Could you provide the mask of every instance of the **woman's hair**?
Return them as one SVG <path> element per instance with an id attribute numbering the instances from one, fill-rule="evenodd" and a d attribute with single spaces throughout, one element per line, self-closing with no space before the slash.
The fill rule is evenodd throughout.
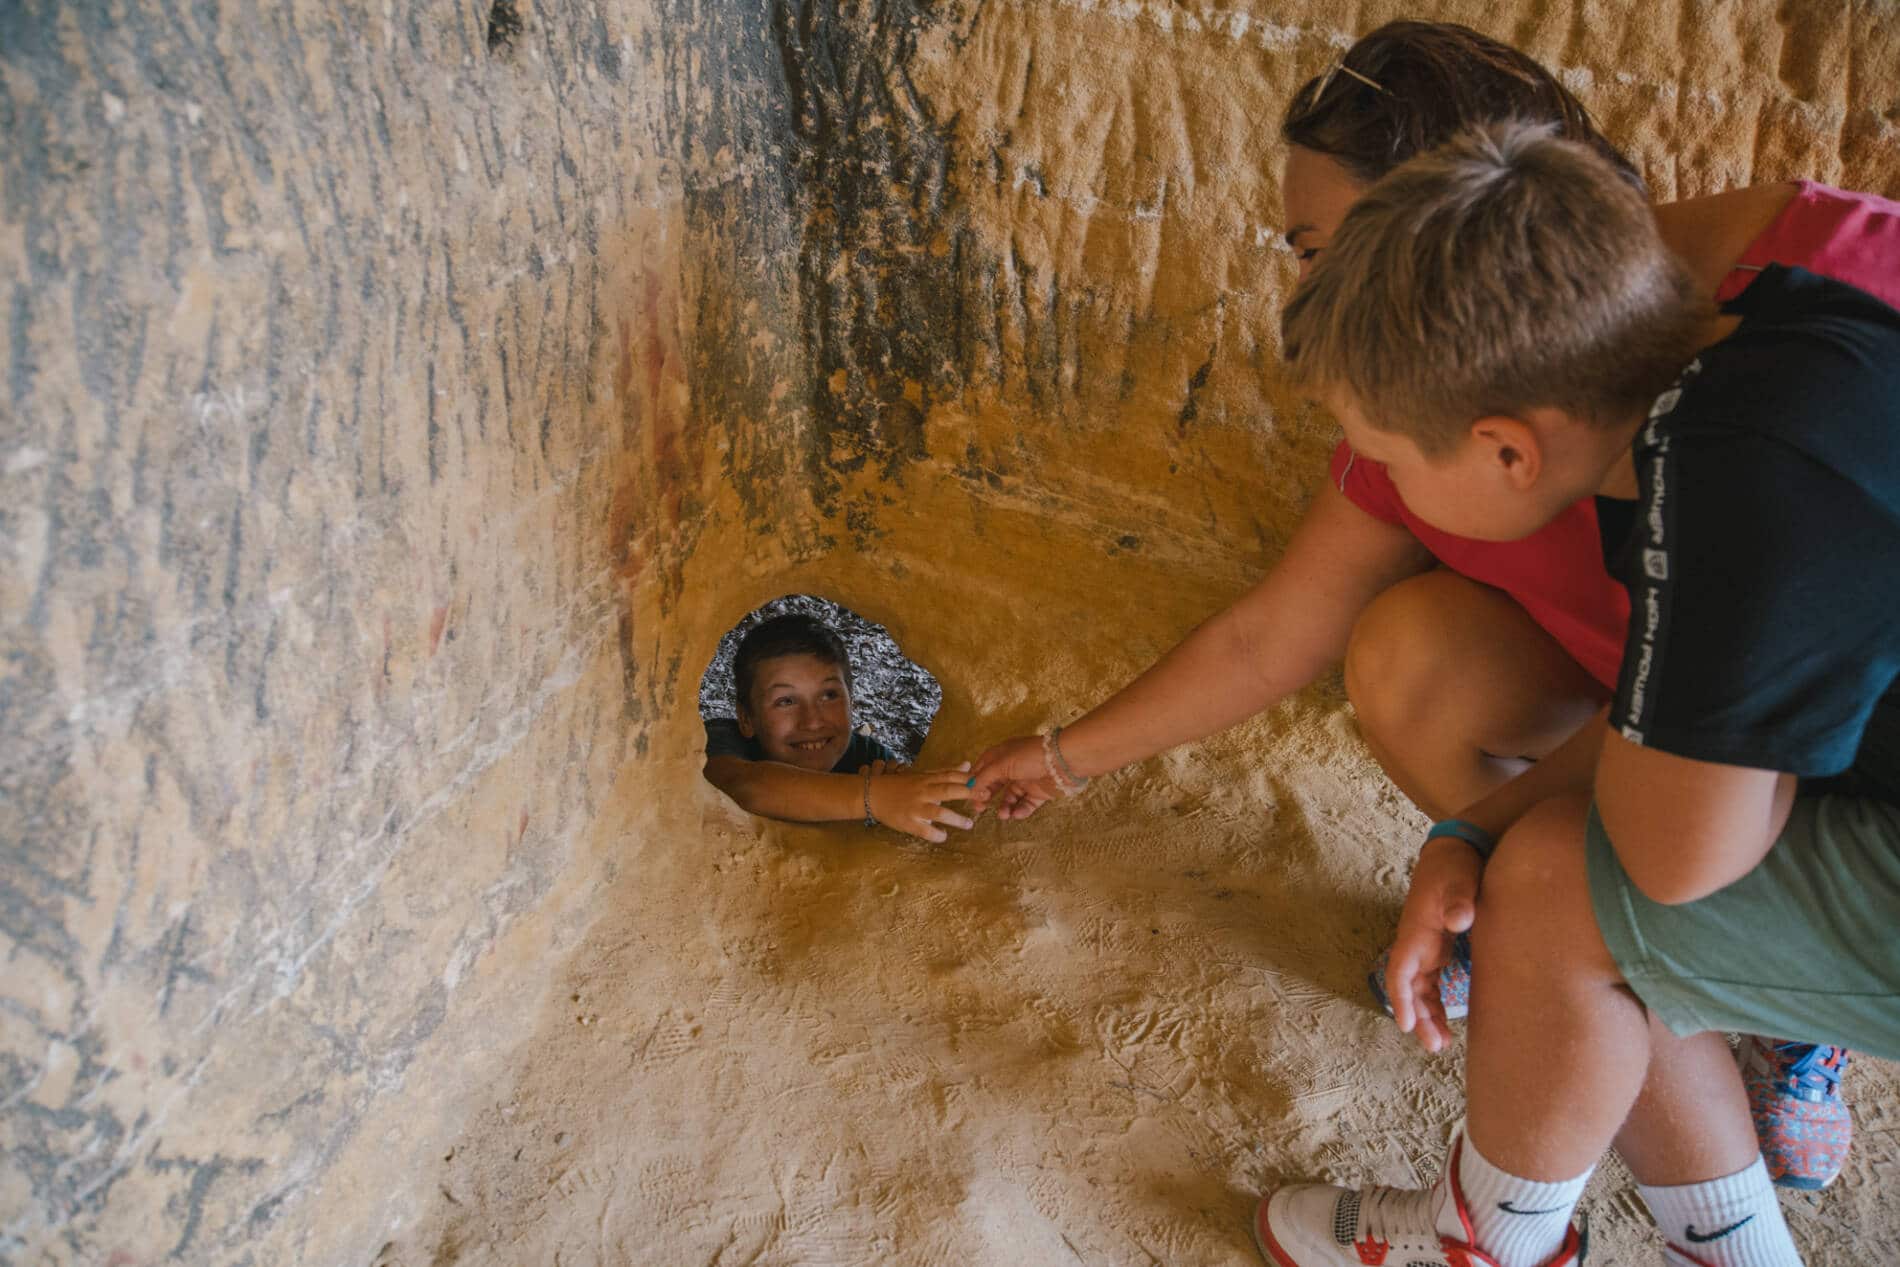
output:
<path id="1" fill-rule="evenodd" d="M 1512 119 L 1555 126 L 1557 136 L 1595 148 L 1628 183 L 1647 196 L 1646 186 L 1633 165 L 1599 133 L 1582 103 L 1539 63 L 1515 49 L 1460 24 L 1408 21 L 1392 21 L 1356 41 L 1331 71 L 1308 81 L 1294 96 L 1281 129 L 1287 142 L 1332 158 L 1359 181 L 1370 184 L 1415 155 L 1434 149 L 1469 127 Z"/>
<path id="2" fill-rule="evenodd" d="M 831 628 L 808 615 L 788 614 L 768 619 L 755 626 L 743 636 L 733 659 L 734 684 L 737 706 L 750 712 L 752 691 L 758 666 L 764 661 L 788 655 L 810 655 L 839 669 L 848 690 L 851 684 L 850 662 L 843 642 Z"/>

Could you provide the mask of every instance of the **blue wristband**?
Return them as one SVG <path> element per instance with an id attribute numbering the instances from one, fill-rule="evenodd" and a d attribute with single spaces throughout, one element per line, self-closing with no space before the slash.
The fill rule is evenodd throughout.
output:
<path id="1" fill-rule="evenodd" d="M 1486 830 L 1466 820 L 1453 818 L 1435 822 L 1427 833 L 1427 840 L 1443 837 L 1455 838 L 1463 841 L 1473 847 L 1481 858 L 1488 861 L 1496 846 L 1496 839 Z"/>

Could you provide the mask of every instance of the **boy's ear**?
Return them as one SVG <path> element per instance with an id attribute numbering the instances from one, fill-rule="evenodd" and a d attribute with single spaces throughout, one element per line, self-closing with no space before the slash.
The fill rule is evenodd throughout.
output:
<path id="1" fill-rule="evenodd" d="M 1536 429 L 1523 420 L 1503 415 L 1491 415 L 1479 419 L 1471 425 L 1470 436 L 1481 445 L 1488 460 L 1513 488 L 1522 491 L 1534 485 L 1542 472 L 1545 456 L 1542 441 Z"/>
<path id="2" fill-rule="evenodd" d="M 741 736 L 749 740 L 755 738 L 755 728 L 747 705 L 740 703 L 735 707 L 736 719 Z"/>

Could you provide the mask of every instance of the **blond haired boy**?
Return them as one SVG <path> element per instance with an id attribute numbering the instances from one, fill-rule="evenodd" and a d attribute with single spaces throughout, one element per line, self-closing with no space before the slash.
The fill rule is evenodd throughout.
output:
<path id="1" fill-rule="evenodd" d="M 1522 124 L 1474 132 L 1391 173 L 1357 204 L 1284 317 L 1286 355 L 1297 377 L 1337 415 L 1355 451 L 1383 463 L 1412 511 L 1448 532 L 1506 541 L 1530 533 L 1582 496 L 1596 494 L 1607 564 L 1630 590 L 1633 613 L 1619 688 L 1597 753 L 1577 754 L 1594 794 L 1552 796 L 1515 819 L 1488 860 L 1461 838 L 1429 841 L 1415 872 L 1390 979 L 1401 1025 L 1442 1025 L 1431 977 L 1476 896 L 1465 1126 L 1431 1190 L 1282 1188 L 1261 1201 L 1253 1226 L 1263 1254 L 1283 1267 L 1365 1264 L 1536 1267 L 1582 1262 L 1584 1247 L 1569 1218 L 1597 1159 L 1613 1142 L 1636 1177 L 1665 1240 L 1665 1262 L 1740 1267 L 1800 1263 L 1760 1156 L 1740 1078 L 1721 1031 L 1798 1034 L 1900 1058 L 1900 400 L 1900 313 L 1851 286 L 1774 266 L 1718 314 L 1702 307 L 1639 197 L 1594 153 Z"/>

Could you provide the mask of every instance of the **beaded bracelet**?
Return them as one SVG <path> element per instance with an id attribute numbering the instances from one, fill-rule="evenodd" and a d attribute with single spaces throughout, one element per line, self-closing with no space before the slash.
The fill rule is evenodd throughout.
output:
<path id="1" fill-rule="evenodd" d="M 877 827 L 879 824 L 872 810 L 870 797 L 872 780 L 874 771 L 868 764 L 864 769 L 864 779 L 862 792 L 865 818 L 863 824 L 867 829 Z"/>
<path id="2" fill-rule="evenodd" d="M 1478 854 L 1481 859 L 1488 861 L 1496 846 L 1496 838 L 1488 831 L 1467 820 L 1453 818 L 1434 823 L 1427 834 L 1427 841 L 1441 837 L 1456 838 L 1470 845 Z"/>
<path id="3" fill-rule="evenodd" d="M 1083 790 L 1089 783 L 1089 778 L 1077 775 L 1062 756 L 1059 745 L 1060 726 L 1056 726 L 1044 734 L 1042 744 L 1045 768 L 1051 780 L 1065 797 L 1071 797 Z"/>
<path id="4" fill-rule="evenodd" d="M 1066 760 L 1059 746 L 1059 735 L 1064 727 L 1056 726 L 1051 729 L 1048 743 L 1050 752 L 1056 765 L 1068 780 L 1079 788 L 1088 786 L 1089 778 L 1077 774 Z"/>

